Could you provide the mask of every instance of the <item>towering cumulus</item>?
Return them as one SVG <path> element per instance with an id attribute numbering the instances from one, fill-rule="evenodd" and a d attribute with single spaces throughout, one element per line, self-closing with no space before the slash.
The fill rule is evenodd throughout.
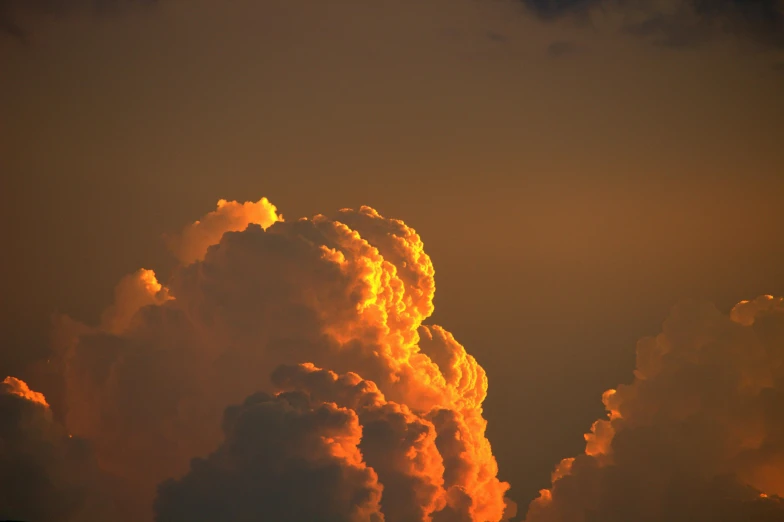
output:
<path id="1" fill-rule="evenodd" d="M 642 339 L 637 345 L 637 365 L 632 383 L 604 393 L 603 399 L 608 418 L 596 421 L 586 439 L 585 454 L 563 460 L 553 473 L 551 489 L 544 490 L 528 509 L 527 522 L 779 522 L 784 520 L 784 327 L 784 299 L 764 296 L 739 303 L 727 317 L 710 304 L 690 302 L 675 307 L 658 337 Z"/>
<path id="2" fill-rule="evenodd" d="M 100 467 L 122 484 L 115 496 L 131 519 L 163 522 L 255 520 L 264 513 L 270 520 L 496 522 L 514 516 L 515 505 L 504 498 L 509 485 L 499 480 L 481 409 L 488 385 L 486 374 L 474 358 L 442 327 L 422 324 L 433 313 L 434 268 L 418 234 L 401 221 L 385 218 L 369 207 L 285 222 L 266 198 L 256 203 L 219 202 L 218 208 L 169 241 L 181 263 L 167 282 L 159 282 L 152 270 L 141 270 L 122 279 L 100 325 L 90 326 L 63 319 L 59 337 L 66 384 L 66 424 L 71 433 L 90 440 Z"/>

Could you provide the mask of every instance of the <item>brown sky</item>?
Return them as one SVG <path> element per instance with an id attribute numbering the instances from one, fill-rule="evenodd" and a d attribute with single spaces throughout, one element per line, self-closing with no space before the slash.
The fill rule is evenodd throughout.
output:
<path id="1" fill-rule="evenodd" d="M 25 44 L 0 34 L 0 166 L 6 234 L 2 291 L 0 374 L 24 375 L 30 362 L 47 355 L 48 315 L 58 310 L 94 322 L 120 276 L 144 265 L 164 276 L 174 263 L 160 237 L 212 209 L 217 199 L 256 200 L 266 195 L 288 219 L 367 204 L 418 229 L 436 266 L 436 322 L 447 326 L 489 372 L 490 390 L 486 406 L 490 438 L 505 480 L 522 507 L 548 482 L 553 463 L 583 449 L 582 434 L 601 412 L 601 391 L 632 378 L 635 339 L 656 332 L 669 307 L 686 296 L 713 299 L 725 312 L 734 302 L 763 293 L 784 294 L 784 146 L 784 75 L 773 67 L 778 55 L 726 39 L 691 48 L 665 48 L 622 34 L 607 19 L 591 27 L 567 21 L 539 22 L 512 3 L 456 0 L 366 2 L 174 0 L 98 18 L 78 11 L 68 16 L 21 16 L 29 34 Z"/>

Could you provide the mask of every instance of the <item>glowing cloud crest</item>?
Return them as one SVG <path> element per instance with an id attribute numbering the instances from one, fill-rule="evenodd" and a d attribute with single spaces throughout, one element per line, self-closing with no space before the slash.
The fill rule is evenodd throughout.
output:
<path id="1" fill-rule="evenodd" d="M 737 304 L 727 317 L 710 304 L 690 302 L 676 306 L 657 337 L 642 339 L 637 345 L 637 367 L 633 383 L 606 392 L 602 398 L 609 418 L 596 421 L 586 439 L 586 454 L 562 461 L 553 474 L 551 487 L 530 505 L 527 522 L 658 521 L 771 522 L 784 520 L 784 408 L 784 299 L 764 296 Z"/>
<path id="2" fill-rule="evenodd" d="M 7 395 L 11 395 L 19 397 L 31 402 L 42 406 L 48 410 L 49 406 L 43 394 L 31 390 L 25 381 L 9 376 L 4 379 L 0 385 L 0 393 Z"/>
<path id="3" fill-rule="evenodd" d="M 217 244 L 225 232 L 234 231 L 241 231 L 251 224 L 256 224 L 265 229 L 278 221 L 283 221 L 283 216 L 277 214 L 277 208 L 265 198 L 261 198 L 258 202 L 246 202 L 241 204 L 235 201 L 230 202 L 222 199 L 218 201 L 216 210 L 209 213 L 199 220 L 188 226 L 179 235 L 169 239 L 170 246 L 182 263 L 187 264 L 203 259 L 210 245 Z"/>
<path id="4" fill-rule="evenodd" d="M 124 483 L 149 511 L 154 499 L 158 521 L 244 520 L 259 513 L 275 513 L 275 520 L 428 521 L 496 522 L 514 515 L 514 504 L 504 498 L 509 485 L 499 481 L 481 410 L 488 386 L 485 371 L 444 328 L 422 324 L 433 312 L 434 268 L 418 234 L 401 221 L 385 218 L 369 207 L 283 222 L 266 198 L 256 203 L 219 202 L 218 209 L 188 228 L 172 243 L 182 262 L 164 287 L 145 269 L 122 280 L 100 326 L 92 327 L 62 320 L 61 348 L 65 371 L 68 430 L 92 440 L 100 465 Z"/>

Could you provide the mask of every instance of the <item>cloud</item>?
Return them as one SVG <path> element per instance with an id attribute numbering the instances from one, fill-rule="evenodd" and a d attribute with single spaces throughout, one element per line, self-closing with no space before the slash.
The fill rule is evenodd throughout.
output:
<path id="1" fill-rule="evenodd" d="M 650 39 L 657 44 L 672 47 L 692 47 L 728 33 L 765 46 L 784 47 L 784 2 L 780 0 L 679 0 L 672 2 L 662 2 L 651 0 L 639 0 L 632 2 L 593 0 L 519 0 L 540 19 L 550 21 L 573 15 L 584 20 L 592 16 L 604 16 L 609 12 L 620 12 L 625 20 L 623 26 L 626 33 Z"/>
<path id="2" fill-rule="evenodd" d="M 702 21 L 689 24 L 684 23 L 681 15 L 669 15 L 656 13 L 637 21 L 628 23 L 623 29 L 625 33 L 651 40 L 655 45 L 673 48 L 694 48 L 710 38 L 710 27 Z"/>
<path id="3" fill-rule="evenodd" d="M 656 520 L 681 521 L 758 522 L 784 519 L 784 398 L 784 299 L 763 296 L 751 301 L 740 302 L 727 317 L 710 304 L 689 301 L 674 308 L 658 336 L 641 340 L 637 347 L 637 365 L 632 383 L 604 393 L 603 399 L 609 418 L 596 421 L 587 437 L 585 454 L 562 461 L 553 474 L 553 485 L 529 506 L 527 522 L 652 521 Z"/>
<path id="4" fill-rule="evenodd" d="M 28 39 L 28 32 L 18 20 L 39 16 L 64 16 L 82 12 L 91 12 L 97 14 L 110 13 L 130 4 L 149 5 L 155 4 L 158 0 L 24 0 L 0 0 L 0 36 L 5 35 L 22 43 L 26 43 Z"/>
<path id="5" fill-rule="evenodd" d="M 419 235 L 402 221 L 386 218 L 368 207 L 284 222 L 266 198 L 254 203 L 220 202 L 215 210 L 171 240 L 181 263 L 164 283 L 149 269 L 141 269 L 120 279 L 113 300 L 95 326 L 60 317 L 55 365 L 62 369 L 64 381 L 64 425 L 56 422 L 45 397 L 12 377 L 0 385 L 0 414 L 9 421 L 0 426 L 0 476 L 14 496 L 0 496 L 0 514 L 42 520 L 165 522 L 257 519 L 398 522 L 481 522 L 509 520 L 517 509 L 505 496 L 509 485 L 499 480 L 482 410 L 488 387 L 488 376 L 473 356 L 445 328 L 427 322 L 434 311 L 435 269 Z M 737 304 L 727 316 L 706 303 L 686 302 L 674 308 L 660 335 L 639 341 L 634 380 L 602 395 L 609 416 L 593 423 L 583 454 L 561 461 L 552 474 L 552 486 L 529 506 L 527 522 L 656 522 L 661 521 L 774 522 L 784 515 L 784 299 L 765 296 Z"/>
<path id="6" fill-rule="evenodd" d="M 307 364 L 281 366 L 273 372 L 272 381 L 281 392 L 274 396 L 259 394 L 250 397 L 242 407 L 230 407 L 226 413 L 226 440 L 218 451 L 204 461 L 197 460 L 183 479 L 162 484 L 156 504 L 157 520 L 161 522 L 184 520 L 239 520 L 238 512 L 247 517 L 273 513 L 274 520 L 326 520 L 449 521 L 496 520 L 500 517 L 482 508 L 488 500 L 477 497 L 487 485 L 476 472 L 481 468 L 475 437 L 465 418 L 454 410 L 436 410 L 418 414 L 407 407 L 387 400 L 375 384 L 354 373 L 339 374 Z M 245 436 L 237 435 L 233 419 L 245 415 L 249 405 L 254 407 L 253 420 L 245 424 Z M 319 466 L 325 466 L 324 452 L 333 457 L 348 458 L 339 462 L 326 458 L 327 465 L 350 470 L 321 474 Z M 344 499 L 359 496 L 367 501 L 363 504 L 343 502 L 331 507 L 325 498 Z M 340 437 L 331 432 L 324 433 L 324 425 L 340 425 Z M 277 476 L 275 470 L 295 471 L 295 477 Z M 339 449 L 330 451 L 320 449 L 325 442 L 338 445 Z M 505 492 L 505 487 L 483 492 L 487 497 Z M 334 415 L 340 416 L 339 422 L 329 420 Z M 303 421 L 315 416 L 320 422 Z M 307 490 L 294 484 L 306 484 Z M 343 481 L 346 476 L 357 480 Z M 302 459 L 315 462 L 303 464 Z"/>
<path id="7" fill-rule="evenodd" d="M 169 478 L 183 478 L 163 488 L 157 506 L 162 521 L 194 507 L 182 504 L 180 493 L 214 478 L 213 471 L 229 482 L 246 473 L 263 473 L 265 460 L 241 470 L 227 470 L 224 437 L 245 437 L 233 425 L 220 428 L 225 409 L 252 396 L 267 406 L 245 404 L 251 411 L 261 407 L 281 429 L 303 430 L 285 423 L 310 422 L 314 415 L 340 418 L 346 438 L 354 431 L 352 415 L 363 433 L 358 446 L 362 456 L 330 464 L 331 471 L 354 469 L 344 491 L 375 490 L 369 475 L 356 483 L 362 465 L 378 477 L 380 512 L 387 521 L 446 520 L 498 521 L 513 514 L 513 504 L 504 498 L 509 485 L 497 479 L 498 468 L 485 432 L 482 410 L 488 383 L 484 370 L 444 328 L 422 324 L 434 311 L 434 268 L 419 235 L 402 221 L 385 218 L 369 207 L 283 222 L 266 198 L 254 203 L 226 202 L 172 240 L 182 262 L 164 285 L 147 269 L 123 278 L 99 326 L 90 326 L 62 317 L 57 337 L 65 382 L 66 423 L 71 432 L 91 440 L 101 468 L 124 481 L 124 490 L 148 511 L 136 519 L 149 519 L 158 484 Z M 303 458 L 301 473 L 315 464 L 306 448 L 278 448 L 282 458 Z M 252 449 L 262 458 L 284 441 L 273 438 L 258 441 L 273 447 Z M 351 386 L 361 388 L 366 404 L 349 398 Z M 211 505 L 227 505 L 228 493 L 216 492 Z M 207 455 L 206 468 L 188 467 L 191 459 Z M 262 509 L 233 497 L 239 510 Z M 339 512 L 355 518 L 342 508 L 325 506 L 325 516 Z M 266 422 L 266 413 L 247 413 L 258 423 Z M 308 399 L 292 405 L 293 392 Z M 274 473 L 258 480 L 285 480 Z M 225 512 L 219 518 L 228 520 L 241 514 Z M 356 512 L 364 515 L 375 511 L 363 507 Z"/>
<path id="8" fill-rule="evenodd" d="M 447 469 L 438 444 L 436 427 L 430 420 L 438 411 L 418 415 L 406 406 L 387 401 L 374 383 L 362 380 L 357 374 L 351 373 L 340 376 L 332 372 L 319 369 L 311 365 L 281 366 L 274 373 L 272 379 L 277 387 L 286 390 L 305 390 L 318 401 L 329 401 L 355 410 L 364 429 L 360 449 L 368 463 L 377 472 L 385 489 L 381 504 L 387 520 L 414 521 L 429 520 L 435 512 L 456 511 L 461 519 L 472 520 L 469 505 L 452 505 L 449 492 L 466 486 L 465 481 L 457 480 L 450 484 L 444 482 L 451 470 Z"/>
<path id="9" fill-rule="evenodd" d="M 89 448 L 85 441 L 68 435 L 64 428 L 53 420 L 53 415 L 43 395 L 30 389 L 26 383 L 13 377 L 7 377 L 0 384 L 0 483 L 0 519 L 28 520 L 42 522 L 92 521 L 99 518 L 89 518 L 89 514 L 107 515 L 106 507 L 88 498 L 99 488 L 98 473 Z"/>
<path id="10" fill-rule="evenodd" d="M 102 313 L 100 330 L 114 334 L 119 334 L 127 329 L 136 313 L 143 307 L 155 304 L 161 304 L 170 298 L 168 290 L 159 283 L 154 272 L 147 269 L 141 269 L 136 272 L 123 277 L 115 287 L 115 302 Z"/>
<path id="11" fill-rule="evenodd" d="M 225 232 L 244 230 L 250 224 L 256 224 L 265 229 L 274 223 L 283 220 L 282 215 L 278 215 L 276 207 L 265 198 L 261 198 L 258 202 L 246 202 L 242 204 L 234 201 L 219 200 L 215 211 L 209 213 L 200 220 L 186 227 L 181 234 L 169 239 L 170 246 L 182 263 L 187 264 L 203 259 L 209 246 L 217 244 Z"/>
<path id="12" fill-rule="evenodd" d="M 168 481 L 161 485 L 160 494 L 155 504 L 156 520 L 160 522 L 198 522 L 254 520 L 273 520 L 282 522 L 323 521 L 380 522 L 384 520 L 379 505 L 382 489 L 375 472 L 364 463 L 358 447 L 362 432 L 355 412 L 328 404 L 313 405 L 307 395 L 300 393 L 286 393 L 275 396 L 259 393 L 247 398 L 242 405 L 227 409 L 223 425 L 225 440 L 218 450 L 205 459 L 194 459 L 189 474 L 177 481 Z"/>

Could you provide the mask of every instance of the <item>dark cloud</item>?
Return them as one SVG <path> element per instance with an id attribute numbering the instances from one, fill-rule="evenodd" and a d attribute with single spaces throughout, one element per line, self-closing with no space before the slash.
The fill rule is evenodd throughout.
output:
<path id="1" fill-rule="evenodd" d="M 294 392 L 272 396 L 261 393 L 251 396 L 241 405 L 227 408 L 223 424 L 225 439 L 220 448 L 205 459 L 195 459 L 186 477 L 162 484 L 155 504 L 156 520 L 160 522 L 198 522 L 264 520 L 287 522 L 380 522 L 384 520 L 379 507 L 382 489 L 375 472 L 364 464 L 358 446 L 362 433 L 357 417 L 353 411 L 326 404 L 313 407 L 308 396 L 302 393 Z"/>
<path id="2" fill-rule="evenodd" d="M 648 39 L 656 45 L 673 48 L 695 48 L 710 37 L 710 29 L 705 23 L 693 24 L 683 24 L 680 16 L 657 14 L 649 17 L 639 22 L 629 23 L 624 27 L 624 33 Z"/>
<path id="3" fill-rule="evenodd" d="M 767 46 L 784 47 L 784 2 L 780 0 L 679 0 L 663 10 L 662 6 L 651 0 L 637 0 L 629 1 L 613 0 L 606 2 L 599 0 L 522 0 L 523 4 L 543 20 L 552 20 L 574 15 L 583 20 L 590 11 L 622 11 L 626 20 L 624 31 L 629 34 L 652 39 L 656 44 L 672 47 L 692 47 L 722 34 L 727 33 Z"/>
<path id="4" fill-rule="evenodd" d="M 518 0 L 542 20 L 549 21 L 569 16 L 575 16 L 586 22 L 589 13 L 596 10 L 621 10 L 630 19 L 623 31 L 629 34 L 652 39 L 655 44 L 671 47 L 693 47 L 723 33 L 731 33 L 767 46 L 784 47 L 784 0 L 680 0 L 665 11 L 652 0 L 540 0 Z M 39 16 L 65 16 L 76 13 L 109 14 L 129 6 L 155 4 L 160 0 L 0 0 L 0 34 L 24 43 L 29 38 L 26 21 Z M 488 29 L 484 36 L 492 41 L 503 43 L 508 39 L 502 34 Z"/>
<path id="5" fill-rule="evenodd" d="M 477 449 L 481 439 L 464 412 L 442 409 L 418 414 L 406 406 L 387 400 L 375 384 L 351 372 L 341 375 L 306 364 L 280 366 L 271 376 L 276 388 L 286 390 L 275 395 L 257 394 L 246 400 L 244 406 L 228 408 L 224 422 L 225 440 L 220 449 L 205 460 L 196 460 L 184 479 L 165 482 L 155 503 L 158 522 L 256 519 L 263 514 L 275 520 L 383 520 L 387 522 L 472 521 L 499 520 L 484 504 L 498 494 L 489 483 L 483 492 L 472 487 L 482 467 Z"/>
<path id="6" fill-rule="evenodd" d="M 0 35 L 5 35 L 22 43 L 26 43 L 26 33 L 14 18 L 10 4 L 10 0 L 0 0 Z"/>
<path id="7" fill-rule="evenodd" d="M 0 0 L 0 34 L 24 43 L 29 39 L 28 31 L 22 21 L 39 16 L 65 16 L 76 13 L 83 12 L 97 14 L 107 14 L 115 12 L 123 7 L 137 5 L 153 5 L 159 0 Z"/>
<path id="8" fill-rule="evenodd" d="M 784 520 L 784 406 L 784 300 L 765 296 L 753 301 L 739 303 L 727 317 L 708 303 L 690 302 L 675 307 L 658 337 L 640 340 L 637 349 L 637 365 L 634 382 L 606 392 L 603 398 L 609 419 L 597 421 L 586 438 L 586 454 L 562 461 L 553 473 L 553 485 L 529 506 L 527 522 L 619 522 L 631 520 L 638 522 L 670 521 L 767 522 Z"/>
<path id="9" fill-rule="evenodd" d="M 339 375 L 307 365 L 281 367 L 273 373 L 272 379 L 277 387 L 286 390 L 300 390 L 321 403 L 334 403 L 339 406 L 349 408 L 357 413 L 362 429 L 362 438 L 359 447 L 366 462 L 376 472 L 384 488 L 381 506 L 386 522 L 402 521 L 426 521 L 435 512 L 444 509 L 446 500 L 443 487 L 444 465 L 435 443 L 436 431 L 432 423 L 412 412 L 405 406 L 386 401 L 374 383 L 362 380 L 357 374 Z"/>
<path id="10" fill-rule="evenodd" d="M 96 490 L 100 488 L 99 473 L 91 451 L 85 440 L 69 436 L 63 427 L 53 420 L 52 413 L 43 395 L 29 389 L 23 381 L 10 377 L 0 383 L 0 519 L 28 520 L 39 522 L 97 522 L 100 518 L 96 516 L 99 512 L 108 515 L 107 507 L 95 503 Z"/>
<path id="11" fill-rule="evenodd" d="M 561 17 L 567 14 L 585 14 L 586 11 L 599 3 L 599 0 L 520 0 L 525 6 L 531 10 L 541 18 L 547 20 L 553 20 Z"/>

